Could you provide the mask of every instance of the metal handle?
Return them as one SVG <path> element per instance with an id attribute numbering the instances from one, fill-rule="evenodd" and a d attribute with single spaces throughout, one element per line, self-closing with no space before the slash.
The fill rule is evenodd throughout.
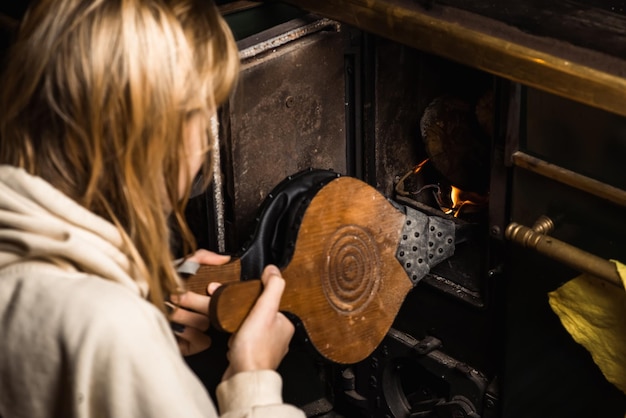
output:
<path id="1" fill-rule="evenodd" d="M 540 253 L 577 270 L 587 273 L 604 280 L 613 285 L 623 289 L 624 285 L 615 265 L 611 262 L 605 259 L 592 254 L 547 235 L 553 229 L 554 225 L 549 217 L 542 215 L 532 228 L 513 222 L 508 225 L 505 231 L 505 237 L 510 240 L 524 247 L 533 249 Z"/>

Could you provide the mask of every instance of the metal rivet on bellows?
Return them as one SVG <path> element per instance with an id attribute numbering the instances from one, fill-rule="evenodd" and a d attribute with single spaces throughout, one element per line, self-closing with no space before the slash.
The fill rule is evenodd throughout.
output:
<path id="1" fill-rule="evenodd" d="M 418 247 L 417 246 L 413 246 L 412 249 L 414 252 L 418 250 Z"/>
<path id="2" fill-rule="evenodd" d="M 433 247 L 434 243 L 434 242 L 431 241 L 428 243 L 429 247 Z"/>
<path id="3" fill-rule="evenodd" d="M 406 225 L 411 225 L 411 220 L 407 220 L 406 223 Z"/>
<path id="4" fill-rule="evenodd" d="M 428 256 L 431 260 L 433 258 L 433 254 L 429 254 Z"/>
<path id="5" fill-rule="evenodd" d="M 435 227 L 433 226 L 431 226 L 430 229 L 431 233 L 433 231 L 435 231 Z"/>
<path id="6" fill-rule="evenodd" d="M 406 263 L 406 267 L 409 268 L 411 267 L 411 263 Z"/>
<path id="7" fill-rule="evenodd" d="M 407 235 L 403 235 L 402 239 L 405 240 L 409 239 L 408 238 L 408 236 Z"/>
<path id="8" fill-rule="evenodd" d="M 419 257 L 418 262 L 420 265 L 423 261 L 423 259 L 421 258 L 420 259 Z"/>
<path id="9" fill-rule="evenodd" d="M 419 232 L 415 232 L 414 235 L 417 239 L 420 235 L 420 233 Z"/>
<path id="10" fill-rule="evenodd" d="M 404 255 L 404 251 L 400 251 L 399 254 L 402 258 Z"/>
<path id="11" fill-rule="evenodd" d="M 441 253 L 443 253 L 444 249 L 443 251 L 443 248 L 438 248 L 438 252 Z"/>
<path id="12" fill-rule="evenodd" d="M 417 280 L 418 278 L 418 276 L 414 274 L 412 277 L 413 280 Z"/>
<path id="13" fill-rule="evenodd" d="M 452 238 L 448 238 L 448 241 L 447 239 L 448 244 L 452 244 L 453 241 Z"/>
<path id="14" fill-rule="evenodd" d="M 437 236 L 440 237 L 442 236 L 442 232 L 437 232 Z"/>

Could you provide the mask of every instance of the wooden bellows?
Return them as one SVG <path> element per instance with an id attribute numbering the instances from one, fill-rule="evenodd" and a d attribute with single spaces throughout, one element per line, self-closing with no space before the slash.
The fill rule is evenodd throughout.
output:
<path id="1" fill-rule="evenodd" d="M 317 192 L 306 209 L 299 228 L 293 256 L 282 272 L 287 285 L 279 308 L 296 316 L 302 323 L 311 342 L 321 355 L 334 362 L 346 364 L 363 360 L 378 346 L 391 326 L 407 294 L 414 285 L 395 256 L 405 220 L 405 214 L 392 205 L 383 195 L 362 181 L 349 177 L 338 177 L 325 185 Z M 187 279 L 188 289 L 206 295 L 206 285 L 211 282 L 224 283 L 211 298 L 211 324 L 224 331 L 235 332 L 261 292 L 260 280 L 241 281 L 239 258 L 221 266 L 201 266 L 198 272 Z"/>

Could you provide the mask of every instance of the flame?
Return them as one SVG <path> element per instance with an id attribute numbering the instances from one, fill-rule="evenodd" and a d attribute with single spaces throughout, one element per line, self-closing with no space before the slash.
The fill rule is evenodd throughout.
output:
<path id="1" fill-rule="evenodd" d="M 419 172 L 422 168 L 429 160 L 429 158 L 427 158 L 421 162 L 414 168 L 413 173 L 415 174 Z"/>
<path id="2" fill-rule="evenodd" d="M 454 186 L 451 186 L 450 197 L 451 207 L 447 208 L 442 207 L 442 210 L 447 214 L 457 217 L 465 210 L 469 210 L 470 207 L 477 208 L 485 207 L 488 203 L 488 196 L 477 194 L 479 193 L 465 191 Z"/>
<path id="3" fill-rule="evenodd" d="M 441 181 L 424 185 L 417 190 L 409 192 L 412 195 L 417 196 L 428 191 L 432 191 L 438 206 L 444 213 L 451 216 L 458 217 L 464 213 L 479 210 L 487 206 L 489 198 L 488 195 L 479 194 L 475 192 L 465 191 L 448 183 L 442 185 Z M 426 158 L 405 175 L 405 178 L 419 173 L 430 159 Z"/>

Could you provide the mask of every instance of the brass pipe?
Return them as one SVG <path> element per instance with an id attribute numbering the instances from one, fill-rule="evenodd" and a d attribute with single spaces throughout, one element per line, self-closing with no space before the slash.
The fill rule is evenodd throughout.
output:
<path id="1" fill-rule="evenodd" d="M 518 151 L 512 154 L 511 159 L 514 165 L 527 170 L 562 183 L 582 191 L 589 193 L 618 205 L 626 207 L 626 191 L 572 171 L 540 159 L 520 151 Z"/>
<path id="2" fill-rule="evenodd" d="M 613 285 L 623 289 L 623 283 L 615 265 L 611 262 L 605 259 L 592 254 L 542 233 L 529 227 L 513 222 L 507 226 L 504 237 L 524 247 L 532 249 L 552 259 L 582 272 L 588 273 L 593 276 L 600 278 Z"/>

